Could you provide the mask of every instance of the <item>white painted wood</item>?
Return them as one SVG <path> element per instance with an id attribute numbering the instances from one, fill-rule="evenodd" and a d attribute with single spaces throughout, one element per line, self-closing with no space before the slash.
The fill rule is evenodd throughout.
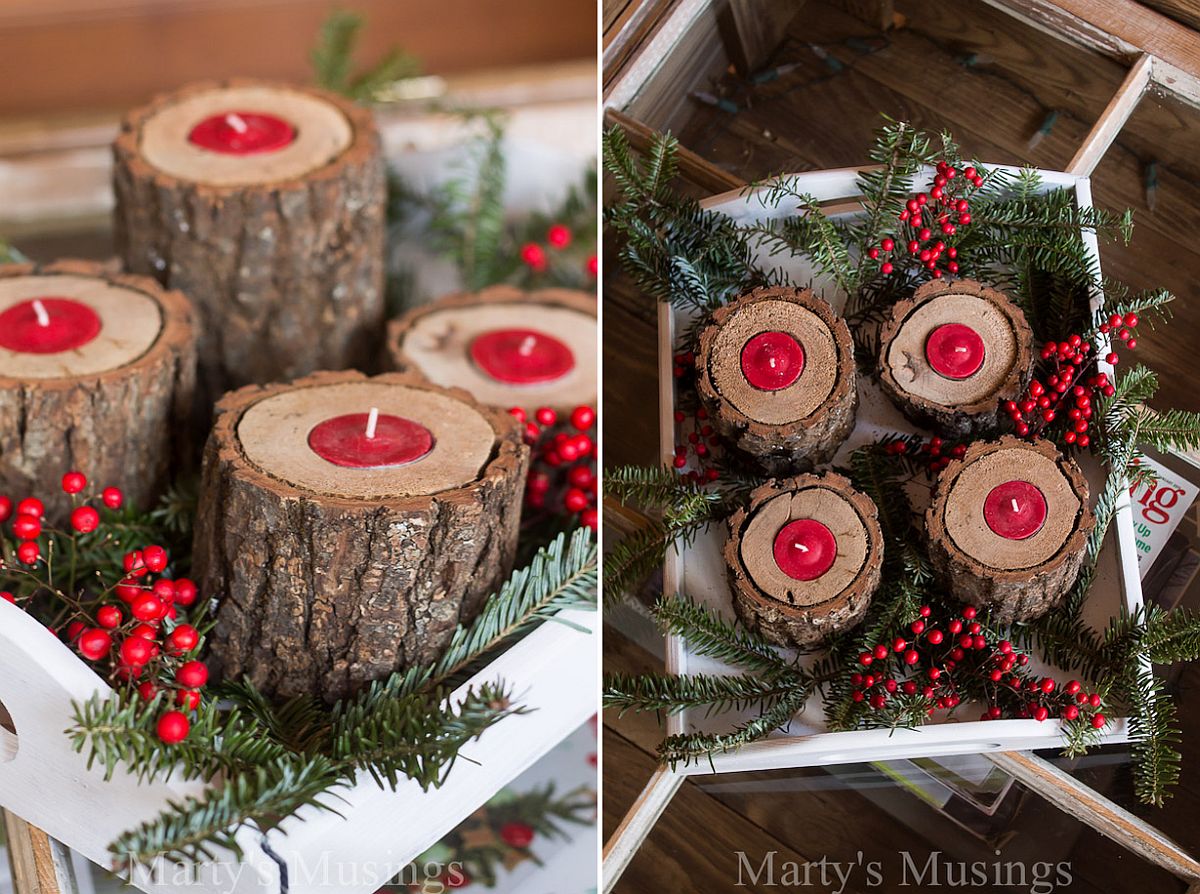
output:
<path id="1" fill-rule="evenodd" d="M 1200 864 L 1180 846 L 1142 819 L 1097 793 L 1055 765 L 1032 754 L 1017 752 L 984 755 L 993 763 L 1052 804 L 1138 856 L 1160 866 L 1178 877 L 1194 882 L 1200 879 Z"/>
<path id="2" fill-rule="evenodd" d="M 597 615 L 576 610 L 560 616 L 574 625 L 548 620 L 456 691 L 454 700 L 483 683 L 505 681 L 514 685 L 514 700 L 531 712 L 504 720 L 465 748 L 444 787 L 424 793 L 416 783 L 402 784 L 394 793 L 363 775 L 354 787 L 337 792 L 340 815 L 307 810 L 269 835 L 270 845 L 289 867 L 290 894 L 331 890 L 329 883 L 345 894 L 369 894 L 595 713 L 599 685 Z M 29 616 L 9 603 L 0 602 L 0 696 L 16 727 L 16 758 L 0 764 L 0 804 L 96 862 L 108 864 L 107 845 L 117 834 L 159 814 L 167 800 L 201 792 L 200 784 L 166 783 L 142 785 L 121 770 L 106 784 L 99 768 L 90 771 L 62 732 L 72 723 L 72 701 L 83 701 L 106 686 L 81 660 Z M 278 890 L 278 867 L 260 848 L 261 835 L 246 829 L 238 836 L 247 858 L 201 866 L 197 884 L 182 884 L 178 868 L 165 868 L 160 885 L 140 875 L 133 880 L 142 890 L 233 894 Z"/>
<path id="3" fill-rule="evenodd" d="M 602 890 L 607 894 L 613 890 L 621 876 L 687 777 L 664 767 L 659 767 L 604 847 L 602 873 Z"/>
<path id="4" fill-rule="evenodd" d="M 710 10 L 713 0 L 679 0 L 676 6 L 662 21 L 655 32 L 627 65 L 624 73 L 612 86 L 604 98 L 604 105 L 621 110 L 626 109 L 660 68 L 671 56 L 676 46 L 696 21 Z"/>
<path id="5" fill-rule="evenodd" d="M 1133 113 L 1151 80 L 1154 58 L 1144 53 L 1132 67 L 1111 100 L 1066 168 L 1067 172 L 1083 177 L 1090 177 L 1103 156 Z"/>
<path id="6" fill-rule="evenodd" d="M 749 771 L 900 758 L 1060 747 L 1062 740 L 1059 723 L 1028 720 L 976 721 L 964 711 L 955 722 L 932 723 L 916 730 L 831 732 L 825 727 L 819 699 L 814 697 L 788 730 L 683 771 L 689 774 Z M 1123 607 L 1132 608 L 1143 602 L 1128 495 L 1120 502 L 1085 613 L 1088 622 L 1099 629 Z M 721 550 L 726 533 L 717 526 L 700 534 L 680 556 L 669 556 L 664 571 L 667 592 L 682 591 L 728 618 L 733 618 Z M 860 382 L 860 406 L 856 430 L 834 461 L 842 460 L 847 452 L 887 431 L 914 430 L 872 383 Z M 668 460 L 673 454 L 674 381 L 670 371 L 674 334 L 689 322 L 683 314 L 660 315 L 659 349 L 665 375 L 660 381 L 660 405 L 663 409 L 663 457 Z M 720 211 L 743 223 L 787 217 L 796 210 L 784 203 L 772 208 L 759 199 L 766 186 L 729 191 L 702 202 L 706 209 Z M 839 203 L 856 193 L 856 169 L 839 169 L 795 175 L 797 189 L 823 203 Z M 666 645 L 669 671 L 676 672 L 728 673 L 728 666 L 691 653 L 680 638 L 669 634 Z M 667 732 L 673 734 L 697 730 L 724 730 L 748 715 L 737 711 L 710 717 L 701 711 L 684 711 L 672 716 Z M 1088 179 L 1061 172 L 1042 171 L 1045 188 L 1074 188 L 1078 205 L 1092 204 Z M 768 268 L 777 266 L 798 282 L 808 282 L 814 273 L 801 258 L 763 256 L 758 261 Z M 1103 742 L 1126 742 L 1129 737 L 1128 723 L 1115 717 L 1103 736 Z M 818 277 L 814 284 L 837 308 L 846 299 Z M 1100 264 L 1095 234 L 1084 234 L 1085 243 Z M 1100 480 L 1095 463 L 1088 471 L 1093 482 Z"/>

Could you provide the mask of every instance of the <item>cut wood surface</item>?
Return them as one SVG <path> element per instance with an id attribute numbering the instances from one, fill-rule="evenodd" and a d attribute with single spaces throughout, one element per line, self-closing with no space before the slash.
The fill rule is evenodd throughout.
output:
<path id="1" fill-rule="evenodd" d="M 67 471 L 80 470 L 97 486 L 121 486 L 129 504 L 148 509 L 176 474 L 187 469 L 192 457 L 191 415 L 196 363 L 196 333 L 191 305 L 179 292 L 164 290 L 150 278 L 113 273 L 109 266 L 87 261 L 61 261 L 45 265 L 17 264 L 0 266 L 0 293 L 13 297 L 24 294 L 20 283 L 29 282 L 31 299 L 51 284 L 57 292 L 88 300 L 95 293 L 103 305 L 101 335 L 82 349 L 86 361 L 77 375 L 45 377 L 56 370 L 43 365 L 52 355 L 16 354 L 0 361 L 0 491 L 18 497 L 36 495 L 46 503 L 48 513 L 57 522 L 64 522 L 72 501 L 61 491 L 61 478 Z M 121 296 L 128 296 L 131 310 L 129 324 L 122 329 Z M 28 364 L 34 375 L 21 372 L 29 356 L 42 359 Z M 120 340 L 104 335 L 110 324 Z"/>
<path id="2" fill-rule="evenodd" d="M 383 250 L 386 186 L 378 133 L 370 111 L 329 93 L 245 80 L 197 83 L 160 97 L 126 115 L 115 143 L 115 241 L 127 267 L 187 293 L 202 318 L 200 382 L 203 399 L 210 401 L 229 388 L 290 378 L 320 369 L 340 369 L 368 364 L 377 350 L 383 319 Z M 309 113 L 321 109 L 322 130 L 276 153 L 213 157 L 187 148 L 187 129 L 228 99 L 233 106 L 266 90 L 288 95 Z M 155 165 L 146 146 L 157 147 L 152 155 L 171 170 Z M 338 128 L 348 128 L 343 149 Z M 175 150 L 165 148 L 173 136 Z"/>
<path id="3" fill-rule="evenodd" d="M 697 358 L 697 391 L 719 433 L 771 473 L 782 475 L 808 470 L 831 457 L 853 428 L 858 400 L 853 344 L 846 324 L 827 303 L 806 289 L 771 287 L 753 291 L 715 310 L 700 333 Z M 791 384 L 777 390 L 761 390 L 749 384 L 739 363 L 744 345 L 756 334 L 772 331 L 786 332 L 800 344 L 805 356 L 801 372 Z"/>
<path id="4" fill-rule="evenodd" d="M 724 551 L 734 606 L 743 623 L 776 644 L 808 647 L 860 622 L 881 579 L 883 542 L 876 505 L 842 476 L 831 472 L 768 482 L 753 491 L 746 506 L 738 509 L 729 520 L 729 536 Z M 787 522 L 798 519 L 815 519 L 828 527 L 836 541 L 836 555 L 830 568 L 814 580 L 800 581 L 789 576 L 776 564 L 775 537 Z"/>
<path id="5" fill-rule="evenodd" d="M 417 374 L 439 386 L 464 388 L 481 403 L 506 409 L 516 406 L 531 410 L 545 405 L 568 413 L 578 405 L 596 406 L 598 349 L 597 309 L 595 297 L 584 292 L 558 288 L 528 291 L 500 284 L 478 292 L 449 295 L 422 305 L 387 324 L 387 363 L 394 369 Z M 474 339 L 488 332 L 503 329 L 520 329 L 543 333 L 563 342 L 572 353 L 573 367 L 561 377 L 541 383 L 514 384 L 501 381 L 485 373 L 472 359 L 471 346 Z"/>
<path id="6" fill-rule="evenodd" d="M 529 452 L 522 439 L 522 425 L 503 411 L 483 408 L 462 391 L 447 392 L 400 373 L 369 378 L 354 372 L 314 374 L 288 385 L 249 386 L 226 396 L 218 406 L 216 423 L 206 449 L 194 558 L 198 583 L 219 605 L 212 645 L 215 669 L 228 680 L 245 676 L 271 695 L 317 694 L 332 701 L 404 667 L 437 659 L 458 624 L 470 621 L 513 567 Z M 406 466 L 377 469 L 329 469 L 330 486 L 313 489 L 313 482 L 287 480 L 286 455 L 302 449 L 293 444 L 278 445 L 270 468 L 255 464 L 241 424 L 255 408 L 285 395 L 335 389 L 340 403 L 345 386 L 395 390 L 414 416 L 419 408 L 410 391 L 444 399 L 448 418 L 417 417 L 416 421 L 445 436 L 426 457 Z M 482 445 L 482 463 L 470 482 L 422 492 L 413 488 L 424 464 Z M 460 426 L 464 417 L 486 422 L 486 444 L 458 444 L 444 426 Z M 357 487 L 338 487 L 338 478 L 372 482 Z M 295 429 L 284 439 L 303 440 L 308 433 Z M 263 441 L 254 448 L 261 462 Z M 265 429 L 252 434 L 261 442 Z"/>
<path id="7" fill-rule="evenodd" d="M 1003 624 L 1036 619 L 1059 604 L 1074 582 L 1085 558 L 1087 539 L 1095 523 L 1086 479 L 1074 460 L 1060 454 L 1049 440 L 1032 443 L 1008 435 L 992 442 L 974 442 L 961 459 L 952 461 L 938 476 L 926 519 L 932 565 L 956 597 L 989 612 L 992 622 Z M 1047 513 L 1042 528 L 1021 540 L 1008 539 L 994 532 L 984 520 L 984 501 L 993 488 L 1012 480 L 1028 481 L 1044 494 Z"/>

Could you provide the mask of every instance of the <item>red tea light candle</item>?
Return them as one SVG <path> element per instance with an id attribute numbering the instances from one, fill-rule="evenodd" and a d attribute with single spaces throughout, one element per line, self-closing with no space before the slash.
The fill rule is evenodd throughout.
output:
<path id="1" fill-rule="evenodd" d="M 940 375 L 953 380 L 967 379 L 977 373 L 983 365 L 985 357 L 985 342 L 975 329 L 961 323 L 948 323 L 937 327 L 930 334 L 925 345 L 925 354 L 931 368 Z"/>
<path id="2" fill-rule="evenodd" d="M 296 129 L 291 123 L 284 119 L 268 113 L 244 111 L 229 111 L 206 117 L 193 127 L 188 136 L 190 142 L 206 150 L 231 155 L 246 155 L 278 151 L 291 144 L 296 137 Z"/>
<path id="3" fill-rule="evenodd" d="M 1046 497 L 1038 487 L 1024 480 L 1011 480 L 996 486 L 988 494 L 984 502 L 984 519 L 989 528 L 998 535 L 1009 540 L 1024 540 L 1036 534 L 1044 526 L 1048 512 Z"/>
<path id="4" fill-rule="evenodd" d="M 482 372 L 496 381 L 516 385 L 533 385 L 557 381 L 565 377 L 575 369 L 575 358 L 570 348 L 562 341 L 546 333 L 531 329 L 511 328 L 492 330 L 479 335 L 470 344 L 470 358 Z"/>
<path id="5" fill-rule="evenodd" d="M 53 354 L 77 349 L 90 342 L 100 333 L 102 326 L 99 316 L 88 305 L 69 298 L 46 297 L 36 298 L 13 305 L 0 314 L 0 347 L 17 353 L 40 354 Z"/>
<path id="6" fill-rule="evenodd" d="M 837 542 L 831 530 L 824 524 L 814 519 L 797 519 L 784 526 L 777 534 L 773 546 L 773 553 L 776 564 L 790 578 L 800 581 L 811 581 L 821 577 L 829 571 L 837 557 Z"/>
<path id="7" fill-rule="evenodd" d="M 742 372 L 749 384 L 758 390 L 775 391 L 784 389 L 794 384 L 804 370 L 805 362 L 805 353 L 799 341 L 791 334 L 781 331 L 768 331 L 758 333 L 747 341 L 741 352 L 740 360 Z"/>
<path id="8" fill-rule="evenodd" d="M 400 416 L 380 413 L 378 407 L 372 407 L 369 413 L 348 414 L 330 418 L 316 425 L 309 433 L 308 442 L 313 452 L 328 462 L 341 467 L 361 469 L 391 467 L 413 463 L 428 455 L 434 447 L 433 436 L 429 429 L 417 422 Z"/>

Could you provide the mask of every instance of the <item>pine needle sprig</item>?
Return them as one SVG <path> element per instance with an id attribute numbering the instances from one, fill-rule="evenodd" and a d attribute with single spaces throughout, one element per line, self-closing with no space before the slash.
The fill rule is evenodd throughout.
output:
<path id="1" fill-rule="evenodd" d="M 673 769 L 680 764 L 686 765 L 704 758 L 711 758 L 714 754 L 734 751 L 750 743 L 765 738 L 778 729 L 785 728 L 796 715 L 802 712 L 815 684 L 808 683 L 794 687 L 758 716 L 738 724 L 730 733 L 716 733 L 696 732 L 669 736 L 658 746 L 658 759 Z"/>
<path id="2" fill-rule="evenodd" d="M 415 58 L 398 48 L 393 48 L 376 64 L 356 77 L 352 77 L 354 55 L 365 20 L 361 15 L 345 10 L 335 10 L 326 18 L 320 30 L 317 42 L 310 53 L 316 85 L 359 101 L 366 101 L 379 98 L 384 91 L 398 80 L 416 76 L 421 70 Z"/>
<path id="3" fill-rule="evenodd" d="M 757 703 L 769 708 L 779 698 L 794 688 L 796 680 L 759 677 L 751 674 L 729 675 L 699 674 L 677 675 L 655 673 L 638 675 L 611 674 L 605 677 L 603 707 L 619 709 L 622 715 L 628 711 L 640 712 L 651 711 L 674 714 L 693 707 L 706 707 L 709 714 L 721 713 L 734 708 L 741 709 Z"/>
<path id="4" fill-rule="evenodd" d="M 744 670 L 772 675 L 798 673 L 798 665 L 783 658 L 772 644 L 751 631 L 723 619 L 711 609 L 687 597 L 681 596 L 662 596 L 652 611 L 661 631 L 683 637 L 697 654 L 716 659 Z"/>

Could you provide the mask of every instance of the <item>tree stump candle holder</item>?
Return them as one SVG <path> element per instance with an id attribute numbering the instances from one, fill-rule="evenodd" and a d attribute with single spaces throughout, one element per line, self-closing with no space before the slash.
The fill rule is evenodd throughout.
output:
<path id="1" fill-rule="evenodd" d="M 105 265 L 81 261 L 61 261 L 45 265 L 21 264 L 0 265 L 0 491 L 15 496 L 38 495 L 52 520 L 63 523 L 72 503 L 59 484 L 65 472 L 78 469 L 97 482 L 120 484 L 129 503 L 147 508 L 169 483 L 173 466 L 189 464 L 192 437 L 189 422 L 195 380 L 196 336 L 191 305 L 179 292 L 166 291 L 151 279 L 114 273 Z"/>
<path id="2" fill-rule="evenodd" d="M 714 311 L 700 335 L 697 358 L 698 394 L 716 429 L 737 448 L 753 457 L 769 473 L 778 475 L 810 470 L 815 465 L 830 459 L 853 429 L 858 402 L 853 345 L 848 327 L 827 303 L 805 288 L 761 287 Z"/>
<path id="3" fill-rule="evenodd" d="M 909 419 L 955 438 L 966 437 L 994 425 L 1001 401 L 1018 399 L 1032 372 L 1033 334 L 1021 310 L 1000 291 L 966 279 L 953 281 L 933 280 L 919 287 L 910 298 L 897 302 L 881 327 L 878 369 L 881 387 Z"/>
<path id="4" fill-rule="evenodd" d="M 214 668 L 226 679 L 246 677 L 271 696 L 317 695 L 331 702 L 402 668 L 434 661 L 444 652 L 457 625 L 472 620 L 510 572 L 515 554 L 530 449 L 522 441 L 523 426 L 505 411 L 481 407 L 463 391 L 441 389 L 406 374 L 387 374 L 371 378 L 355 372 L 320 372 L 291 383 L 247 387 L 227 395 L 218 403 L 216 422 L 207 444 L 195 539 L 194 563 L 199 586 L 218 600 L 217 621 L 211 639 Z"/>
<path id="5" fill-rule="evenodd" d="M 1032 443 L 1007 435 L 996 441 L 974 443 L 960 460 L 951 461 L 938 476 L 926 518 L 931 562 L 954 596 L 990 613 L 990 619 L 1000 625 L 1036 619 L 1057 606 L 1075 581 L 1085 557 L 1088 537 L 1095 524 L 1086 479 L 1075 461 L 1060 454 L 1048 439 Z"/>
<path id="6" fill-rule="evenodd" d="M 775 644 L 811 647 L 862 621 L 881 578 L 883 542 L 876 504 L 866 495 L 854 489 L 848 479 L 833 472 L 770 481 L 751 492 L 748 505 L 736 511 L 729 521 L 730 536 L 724 550 L 736 613 L 745 625 Z"/>
<path id="7" fill-rule="evenodd" d="M 595 297 L 583 292 L 557 288 L 529 291 L 501 285 L 475 293 L 445 296 L 388 323 L 388 361 L 394 369 L 416 373 L 439 386 L 464 388 L 481 403 L 502 408 L 548 406 L 568 413 L 578 405 L 596 406 L 597 312 Z"/>
<path id="8" fill-rule="evenodd" d="M 384 317 L 385 172 L 378 133 L 370 111 L 327 92 L 248 80 L 198 83 L 159 97 L 126 115 L 114 145 L 115 233 L 118 250 L 128 268 L 185 292 L 196 305 L 204 324 L 200 343 L 201 389 L 210 401 L 229 387 L 287 379 L 317 370 L 356 367 L 375 354 Z"/>

